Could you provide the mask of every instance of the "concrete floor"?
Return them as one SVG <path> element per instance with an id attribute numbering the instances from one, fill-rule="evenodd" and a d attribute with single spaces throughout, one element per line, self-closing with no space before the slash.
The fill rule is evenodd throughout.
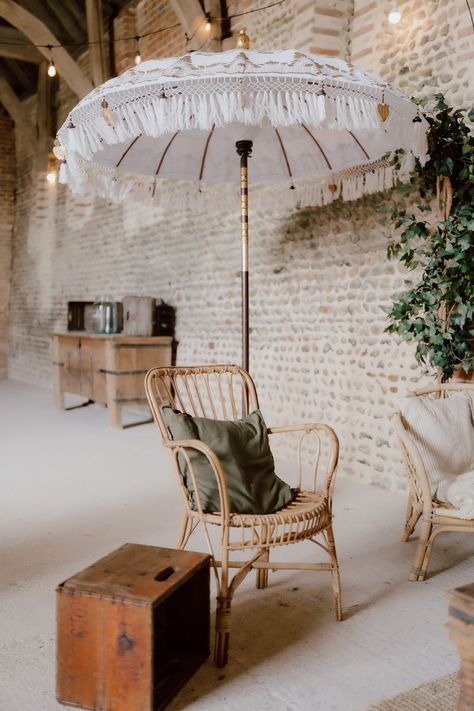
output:
<path id="1" fill-rule="evenodd" d="M 432 559 L 431 576 L 424 584 L 406 581 L 416 542 L 399 543 L 406 499 L 402 496 L 362 485 L 339 472 L 335 495 L 335 532 L 342 575 L 345 621 L 337 624 L 333 616 L 329 575 L 325 573 L 274 573 L 267 591 L 256 591 L 250 575 L 235 597 L 230 662 L 224 670 L 217 670 L 209 659 L 170 705 L 170 711 L 189 709 L 207 711 L 274 711 L 364 711 L 373 701 L 389 697 L 458 668 L 458 658 L 444 627 L 447 617 L 446 590 L 473 580 L 474 539 L 448 534 L 438 539 Z M 174 547 L 179 525 L 180 496 L 153 424 L 121 431 L 108 428 L 105 411 L 97 405 L 68 412 L 54 411 L 50 391 L 11 381 L 0 381 L 0 458 L 2 490 L 0 525 L 0 711 L 51 711 L 62 708 L 54 699 L 55 651 L 55 585 L 127 541 Z M 287 550 L 296 557 L 314 553 L 303 545 Z M 189 548 L 204 551 L 201 539 L 195 538 Z"/>

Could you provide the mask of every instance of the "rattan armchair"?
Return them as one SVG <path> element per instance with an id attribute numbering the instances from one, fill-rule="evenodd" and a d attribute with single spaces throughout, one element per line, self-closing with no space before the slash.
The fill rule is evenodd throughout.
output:
<path id="1" fill-rule="evenodd" d="M 439 534 L 446 532 L 474 532 L 474 520 L 460 518 L 457 509 L 448 503 L 439 501 L 432 496 L 429 479 L 419 451 L 408 431 L 401 413 L 397 412 L 393 418 L 409 483 L 409 488 L 405 527 L 401 539 L 407 542 L 421 517 L 422 522 L 413 565 L 409 574 L 409 581 L 420 581 L 425 580 L 434 541 Z M 417 397 L 422 396 L 434 398 L 444 398 L 455 392 L 469 391 L 474 394 L 474 384 L 459 381 L 447 384 L 427 386 L 412 392 L 410 396 Z"/>
<path id="2" fill-rule="evenodd" d="M 325 570 L 331 573 L 337 621 L 342 619 L 340 580 L 332 524 L 332 496 L 339 449 L 337 436 L 329 426 L 317 423 L 269 428 L 268 433 L 273 436 L 288 432 L 301 432 L 298 454 L 299 474 L 296 497 L 287 507 L 268 515 L 235 514 L 229 508 L 225 474 L 217 457 L 207 445 L 197 439 L 176 441 L 171 438 L 163 418 L 161 406 L 168 405 L 194 416 L 210 417 L 216 419 L 235 420 L 258 408 L 258 399 L 254 383 L 248 373 L 237 366 L 225 365 L 207 366 L 157 368 L 148 372 L 145 381 L 147 395 L 153 416 L 161 434 L 163 444 L 169 450 L 184 500 L 184 516 L 178 542 L 178 548 L 185 548 L 193 531 L 201 524 L 210 551 L 217 587 L 217 602 L 214 657 L 217 666 L 223 666 L 227 663 L 230 629 L 232 596 L 251 569 L 256 569 L 257 588 L 267 587 L 269 570 Z M 204 511 L 199 498 L 199 492 L 189 452 L 194 449 L 205 455 L 212 466 L 220 496 L 220 511 Z M 305 540 L 311 541 L 319 546 L 329 558 L 329 562 L 290 562 L 270 561 L 270 549 Z M 309 486 L 303 489 L 301 456 L 303 439 L 308 436 L 316 437 L 317 453 Z M 180 473 L 178 457 L 184 458 L 188 465 L 197 499 L 197 510 L 193 510 L 191 498 Z M 220 527 L 219 542 L 220 554 L 215 554 L 210 529 L 211 525 Z M 324 469 L 324 475 L 316 490 L 318 470 Z M 246 560 L 235 560 L 234 556 L 239 555 Z M 232 577 L 230 573 L 234 567 L 238 570 Z"/>

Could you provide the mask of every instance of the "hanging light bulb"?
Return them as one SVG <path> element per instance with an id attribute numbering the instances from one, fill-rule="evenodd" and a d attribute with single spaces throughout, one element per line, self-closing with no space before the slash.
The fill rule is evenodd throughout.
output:
<path id="1" fill-rule="evenodd" d="M 136 51 L 134 61 L 135 61 L 135 65 L 137 65 L 141 63 L 142 59 L 139 46 L 139 38 L 140 37 L 136 36 Z"/>
<path id="2" fill-rule="evenodd" d="M 401 18 L 401 13 L 398 8 L 396 0 L 394 0 L 392 7 L 392 9 L 388 16 L 388 21 L 392 24 L 397 24 L 400 22 Z"/>
<path id="3" fill-rule="evenodd" d="M 48 76 L 52 78 L 56 76 L 57 72 L 53 58 L 52 53 L 52 45 L 47 45 L 47 49 L 49 50 L 50 58 L 50 59 L 47 72 Z"/>
<path id="4" fill-rule="evenodd" d="M 206 13 L 206 22 L 204 26 L 204 28 L 206 32 L 210 32 L 212 24 L 211 21 L 211 17 L 209 13 Z"/>
<path id="5" fill-rule="evenodd" d="M 49 184 L 53 185 L 57 182 L 58 176 L 58 166 L 56 158 L 54 153 L 54 149 L 48 153 L 48 162 L 46 175 L 46 179 Z"/>

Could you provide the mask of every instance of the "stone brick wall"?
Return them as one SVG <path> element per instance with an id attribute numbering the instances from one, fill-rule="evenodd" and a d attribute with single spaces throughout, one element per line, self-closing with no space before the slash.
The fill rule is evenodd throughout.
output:
<path id="1" fill-rule="evenodd" d="M 341 471 L 388 488 L 403 488 L 405 481 L 389 418 L 396 396 L 423 377 L 414 362 L 412 349 L 384 333 L 391 293 L 402 287 L 404 275 L 396 263 L 386 262 L 386 247 L 389 230 L 377 208 L 394 198 L 388 193 L 326 208 L 292 212 L 277 205 L 270 189 L 263 190 L 260 202 L 251 204 L 250 253 L 251 283 L 251 371 L 259 388 L 263 412 L 269 424 L 321 419 L 334 426 L 341 440 Z M 51 360 L 47 331 L 66 328 L 66 301 L 103 297 L 120 300 L 125 294 L 152 295 L 164 299 L 177 307 L 178 362 L 183 363 L 240 361 L 239 206 L 219 199 L 211 210 L 166 211 L 131 205 L 114 206 L 89 198 L 76 198 L 60 185 L 49 189 L 40 177 L 31 174 L 31 157 L 21 154 L 18 162 L 16 223 L 13 250 L 9 372 L 13 378 L 51 385 Z M 289 46 L 351 58 L 360 67 L 384 77 L 410 95 L 446 91 L 449 100 L 464 106 L 474 101 L 471 47 L 467 9 L 460 0 L 429 1 L 422 5 L 412 0 L 401 3 L 403 22 L 393 28 L 387 24 L 388 2 L 361 0 L 289 0 L 278 7 L 233 19 L 233 31 L 245 26 L 257 50 Z M 139 29 L 173 25 L 173 12 L 166 1 L 145 0 L 116 19 L 115 36 L 129 36 Z M 173 39 L 139 43 L 143 58 L 185 51 L 184 32 L 178 29 Z M 119 71 L 133 63 L 135 42 L 117 45 L 116 65 Z M 237 0 L 228 3 L 231 14 L 266 5 L 268 0 Z M 61 87 L 61 115 L 74 100 L 68 89 Z M 289 454 L 285 445 L 277 450 L 284 458 Z"/>
<path id="2" fill-rule="evenodd" d="M 242 27 L 251 38 L 251 47 L 260 50 L 270 50 L 288 47 L 300 49 L 328 56 L 338 56 L 347 59 L 349 51 L 349 37 L 348 33 L 353 11 L 353 0 L 291 0 L 281 5 L 259 12 L 251 13 L 235 17 L 231 22 L 231 29 L 236 35 Z M 238 15 L 252 9 L 269 5 L 268 0 L 251 1 L 247 0 L 236 0 L 228 3 L 229 15 Z"/>
<path id="3" fill-rule="evenodd" d="M 7 373 L 8 343 L 8 319 L 11 273 L 11 250 L 14 219 L 15 195 L 15 176 L 16 168 L 13 124 L 7 113 L 0 106 L 0 173 L 1 177 L 0 200 L 0 378 L 6 377 Z"/>
<path id="4" fill-rule="evenodd" d="M 398 4 L 402 14 L 400 23 L 391 26 L 387 19 L 389 3 L 363 0 L 356 0 L 351 36 L 352 61 L 361 69 L 376 73 L 411 96 L 430 96 L 437 92 L 444 93 L 448 101 L 461 107 L 471 107 L 474 99 L 474 74 L 472 67 L 474 56 L 474 33 L 466 3 L 455 0 L 428 0 L 424 3 L 408 0 Z"/>

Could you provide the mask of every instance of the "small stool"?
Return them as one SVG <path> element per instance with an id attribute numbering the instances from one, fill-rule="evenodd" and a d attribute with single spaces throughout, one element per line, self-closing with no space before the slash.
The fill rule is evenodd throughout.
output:
<path id="1" fill-rule="evenodd" d="M 209 555 L 178 550 L 127 543 L 57 587 L 57 700 L 63 704 L 104 711 L 158 711 L 168 703 L 209 654 L 210 604 Z"/>

